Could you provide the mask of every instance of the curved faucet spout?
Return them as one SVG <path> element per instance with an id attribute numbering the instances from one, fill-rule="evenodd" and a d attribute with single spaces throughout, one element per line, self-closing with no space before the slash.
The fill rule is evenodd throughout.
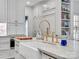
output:
<path id="1" fill-rule="evenodd" d="M 49 35 L 50 29 L 50 23 L 46 20 L 42 20 L 39 25 L 39 28 L 41 31 L 43 37 L 45 32 L 46 34 L 45 33 L 46 37 Z M 40 25 L 44 23 L 44 22 L 48 24 L 48 27 L 46 28 L 46 32 L 44 31 L 43 33 L 44 27 L 43 28 L 43 29 L 40 27 L 44 25 Z"/>

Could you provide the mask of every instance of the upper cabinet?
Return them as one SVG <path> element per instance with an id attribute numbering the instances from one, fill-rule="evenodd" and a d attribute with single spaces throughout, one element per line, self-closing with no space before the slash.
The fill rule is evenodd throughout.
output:
<path id="1" fill-rule="evenodd" d="M 25 8 L 25 1 L 23 0 L 7 0 L 7 24 L 8 22 L 7 27 L 8 35 L 17 34 L 25 34 L 25 10 L 24 12 Z"/>
<path id="2" fill-rule="evenodd" d="M 25 14 L 24 9 L 25 11 L 24 7 L 25 9 L 25 1 L 23 0 L 7 0 L 8 2 L 8 22 L 16 23 L 15 22 L 17 21 L 19 23 L 24 23 L 25 21 Z"/>
<path id="3" fill-rule="evenodd" d="M 16 0 L 7 0 L 7 17 L 8 23 L 14 23 L 16 19 Z"/>
<path id="4" fill-rule="evenodd" d="M 6 22 L 15 23 L 17 21 L 19 23 L 24 23 L 25 21 L 25 7 L 26 3 L 25 2 L 27 1 L 23 0 L 0 0 L 0 22 Z"/>
<path id="5" fill-rule="evenodd" d="M 0 0 L 0 22 L 7 22 L 7 0 Z"/>

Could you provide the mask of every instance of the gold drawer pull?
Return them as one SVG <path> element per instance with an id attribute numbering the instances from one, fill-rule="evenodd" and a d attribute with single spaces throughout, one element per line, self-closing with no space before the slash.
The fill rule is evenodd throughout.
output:
<path id="1" fill-rule="evenodd" d="M 49 59 L 51 59 L 50 57 Z"/>

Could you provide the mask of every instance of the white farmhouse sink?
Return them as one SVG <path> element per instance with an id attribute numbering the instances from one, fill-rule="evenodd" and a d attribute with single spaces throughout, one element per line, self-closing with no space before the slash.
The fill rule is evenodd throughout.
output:
<path id="1" fill-rule="evenodd" d="M 53 44 L 43 43 L 43 42 L 38 42 L 38 41 L 21 42 L 19 47 L 19 53 L 24 56 L 26 59 L 42 59 L 42 57 L 40 51 L 41 51 L 51 56 L 53 56 L 59 59 L 60 58 L 61 59 L 65 58 L 65 59 L 79 59 L 79 55 L 78 54 L 79 54 L 79 47 L 78 46 L 79 45 L 79 42 L 77 42 L 77 44 L 74 45 L 73 40 L 70 40 L 68 41 L 69 43 L 68 43 L 68 46 L 64 47 L 60 45 L 52 45 Z M 62 52 L 62 51 L 64 51 Z M 63 53 L 64 52 L 64 53 Z M 78 57 L 78 58 L 77 58 Z"/>
<path id="2" fill-rule="evenodd" d="M 36 42 L 31 42 L 23 43 L 25 42 L 21 43 L 20 44 L 19 49 L 19 53 L 25 57 L 27 59 L 42 59 L 40 51 L 36 48 L 38 46 Z"/>

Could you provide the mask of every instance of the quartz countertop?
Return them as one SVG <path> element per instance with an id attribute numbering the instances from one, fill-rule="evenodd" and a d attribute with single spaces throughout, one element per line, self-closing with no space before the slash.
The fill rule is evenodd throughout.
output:
<path id="1" fill-rule="evenodd" d="M 26 42 L 21 41 L 23 42 L 20 42 L 21 45 L 31 47 L 37 49 L 42 52 L 47 54 L 51 56 L 53 56 L 60 59 L 62 58 L 63 59 L 79 59 L 79 45 L 78 47 L 79 43 L 78 41 L 70 40 L 68 40 L 68 45 L 66 46 L 62 46 L 59 44 L 54 45 L 56 44 L 52 44 L 46 43 L 40 40 L 30 40 Z"/>

